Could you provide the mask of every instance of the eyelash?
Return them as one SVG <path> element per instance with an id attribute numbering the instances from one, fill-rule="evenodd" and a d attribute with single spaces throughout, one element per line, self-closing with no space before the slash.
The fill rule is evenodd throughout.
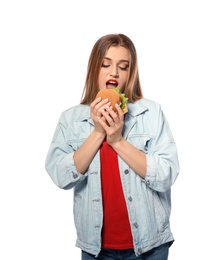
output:
<path id="1" fill-rule="evenodd" d="M 121 70 L 126 71 L 128 68 L 129 67 L 119 67 Z"/>
<path id="2" fill-rule="evenodd" d="M 107 68 L 111 65 L 106 65 L 102 64 L 102 67 Z"/>
<path id="3" fill-rule="evenodd" d="M 129 68 L 127 67 L 121 67 L 119 66 L 120 69 L 124 71 L 125 71 Z M 106 65 L 102 64 L 102 67 L 107 68 L 111 65 Z"/>

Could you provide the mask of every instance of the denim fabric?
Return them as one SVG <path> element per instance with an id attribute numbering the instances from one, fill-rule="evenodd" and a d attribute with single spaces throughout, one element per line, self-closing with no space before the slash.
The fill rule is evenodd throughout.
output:
<path id="1" fill-rule="evenodd" d="M 169 247 L 168 243 L 166 243 L 156 248 L 154 248 L 149 251 L 138 256 L 136 256 L 133 249 L 123 250 L 118 250 L 102 249 L 100 253 L 97 258 L 93 255 L 86 252 L 82 251 L 82 260 L 136 260 L 140 259 L 145 260 L 166 260 L 168 259 Z"/>
<path id="2" fill-rule="evenodd" d="M 145 178 L 142 178 L 119 157 L 118 159 L 123 191 L 125 198 L 132 233 L 134 249 L 136 255 L 140 255 L 160 245 L 174 240 L 173 236 L 170 229 L 169 219 L 171 210 L 171 187 L 174 183 L 179 173 L 179 165 L 176 146 L 167 121 L 159 104 L 146 99 L 142 99 L 132 104 L 128 103 L 128 113 L 126 113 L 122 134 L 124 139 L 141 151 L 145 153 L 147 162 L 147 170 Z M 60 117 L 47 155 L 45 167 L 49 175 L 56 185 L 63 189 L 74 189 L 74 221 L 77 232 L 76 246 L 82 250 L 89 252 L 94 255 L 98 255 L 101 248 L 101 233 L 103 222 L 103 211 L 101 187 L 100 164 L 100 151 L 96 153 L 87 170 L 84 174 L 80 174 L 77 170 L 75 165 L 73 156 L 75 152 L 85 141 L 94 129 L 94 125 L 90 115 L 90 107 L 86 105 L 78 105 L 63 112 Z"/>

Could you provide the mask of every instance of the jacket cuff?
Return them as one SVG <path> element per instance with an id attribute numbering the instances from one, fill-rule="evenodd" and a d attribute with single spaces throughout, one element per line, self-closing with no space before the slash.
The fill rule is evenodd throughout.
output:
<path id="1" fill-rule="evenodd" d="M 66 155 L 65 159 L 66 169 L 68 174 L 69 174 L 71 182 L 76 182 L 80 180 L 85 178 L 85 175 L 82 174 L 78 172 L 75 166 L 73 157 L 74 153 L 73 154 L 69 153 L 71 154 Z"/>
<path id="2" fill-rule="evenodd" d="M 155 187 L 154 186 L 155 179 L 157 171 L 156 162 L 155 158 L 152 156 L 146 155 L 147 165 L 147 167 L 145 179 L 146 185 L 150 187 L 151 188 Z"/>

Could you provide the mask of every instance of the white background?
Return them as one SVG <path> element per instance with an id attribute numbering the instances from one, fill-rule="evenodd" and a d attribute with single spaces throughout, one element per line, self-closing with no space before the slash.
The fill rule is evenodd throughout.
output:
<path id="1" fill-rule="evenodd" d="M 215 56 L 215 9 L 212 1 L 185 0 L 175 1 L 88 0 L 69 1 L 41 0 L 33 1 L 21 0 L 17 1 L 3 0 L 0 4 L 0 117 L 1 122 L 0 149 L 1 162 L 0 167 L 0 240 L 0 260 L 21 260 L 63 260 L 80 259 L 80 251 L 75 245 L 76 235 L 73 220 L 72 204 L 73 192 L 59 189 L 52 181 L 44 169 L 44 162 L 60 113 L 70 107 L 79 103 L 83 88 L 90 51 L 97 39 L 108 33 L 125 33 L 132 39 L 137 49 L 139 60 L 139 69 L 144 96 L 160 103 L 168 120 L 178 147 L 181 170 L 180 174 L 172 189 L 172 207 L 171 224 L 175 242 L 170 250 L 169 260 L 215 259 L 214 248 L 214 189 L 214 163 L 215 159 L 214 146 L 214 122 Z"/>

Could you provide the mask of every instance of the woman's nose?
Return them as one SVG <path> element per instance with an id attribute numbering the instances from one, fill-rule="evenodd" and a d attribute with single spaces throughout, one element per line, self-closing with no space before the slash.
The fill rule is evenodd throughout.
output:
<path id="1" fill-rule="evenodd" d="M 110 74 L 111 76 L 116 78 L 119 77 L 118 70 L 117 66 L 113 66 Z"/>

